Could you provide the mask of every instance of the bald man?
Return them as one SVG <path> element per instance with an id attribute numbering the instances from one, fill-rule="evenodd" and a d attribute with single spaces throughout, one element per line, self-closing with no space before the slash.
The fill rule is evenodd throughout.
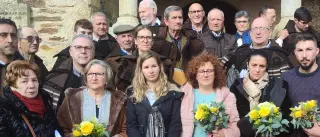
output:
<path id="1" fill-rule="evenodd" d="M 281 76 L 281 74 L 289 70 L 292 66 L 289 60 L 287 52 L 280 47 L 274 40 L 270 40 L 269 38 L 269 34 L 271 33 L 270 23 L 267 18 L 260 17 L 255 19 L 252 23 L 250 33 L 252 41 L 252 43 L 243 45 L 238 48 L 233 52 L 223 57 L 222 63 L 227 62 L 226 64 L 228 68 L 232 65 L 234 65 L 235 69 L 240 73 L 239 77 L 242 78 L 246 75 L 247 71 L 247 60 L 248 55 L 250 55 L 252 51 L 257 50 L 261 50 L 265 52 L 268 56 L 268 69 L 269 77 L 273 77 L 277 78 Z M 229 81 L 232 83 L 232 80 Z"/>
<path id="2" fill-rule="evenodd" d="M 202 5 L 201 5 L 198 3 L 194 3 L 189 7 L 188 16 L 189 17 L 184 23 L 183 28 L 187 29 L 185 30 L 196 32 L 198 34 L 205 33 L 203 32 L 209 31 L 207 20 L 205 18 L 205 11 L 203 9 Z"/>
<path id="3" fill-rule="evenodd" d="M 208 14 L 208 18 L 207 16 L 208 22 L 208 24 L 210 31 L 203 33 L 199 35 L 200 38 L 203 42 L 205 46 L 205 49 L 211 52 L 217 56 L 219 59 L 233 50 L 237 47 L 235 37 L 229 34 L 223 32 L 224 24 L 224 12 L 219 9 L 213 8 Z"/>
<path id="4" fill-rule="evenodd" d="M 39 48 L 39 46 L 42 40 L 38 35 L 38 34 L 33 28 L 29 27 L 22 27 L 18 29 L 17 33 L 19 41 L 18 42 L 18 51 L 21 56 L 26 60 L 36 63 L 39 66 L 40 70 L 40 80 L 38 81 L 42 82 L 45 76 L 47 75 L 48 71 L 44 64 L 43 65 L 43 60 L 38 56 L 35 54 L 38 52 Z"/>

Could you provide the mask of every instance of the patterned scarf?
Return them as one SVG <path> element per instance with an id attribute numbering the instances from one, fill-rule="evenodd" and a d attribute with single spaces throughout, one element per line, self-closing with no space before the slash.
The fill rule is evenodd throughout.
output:
<path id="1" fill-rule="evenodd" d="M 165 129 L 164 122 L 162 121 L 164 121 L 160 111 L 159 112 L 159 108 L 156 106 L 154 107 L 152 107 L 152 111 L 149 115 L 148 120 L 147 135 L 145 136 L 150 137 L 164 137 Z"/>
<path id="2" fill-rule="evenodd" d="M 254 82 L 249 78 L 249 73 L 247 73 L 243 79 L 243 87 L 246 92 L 248 96 L 247 98 L 250 103 L 250 110 L 254 109 L 259 103 L 259 100 L 261 96 L 261 90 L 268 84 L 269 80 L 268 73 L 265 73 L 258 81 Z"/>

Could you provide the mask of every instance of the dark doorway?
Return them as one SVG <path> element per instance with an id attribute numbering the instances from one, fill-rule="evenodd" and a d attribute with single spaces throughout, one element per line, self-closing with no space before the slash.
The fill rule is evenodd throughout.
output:
<path id="1" fill-rule="evenodd" d="M 201 0 L 197 2 L 195 2 L 202 5 L 206 13 L 206 17 L 210 10 L 214 8 L 218 8 L 224 12 L 225 19 L 224 23 L 225 27 L 227 33 L 231 34 L 235 34 L 237 29 L 236 28 L 234 24 L 234 17 L 235 13 L 239 10 L 227 2 L 214 0 Z M 191 3 L 187 5 L 183 8 L 183 15 L 184 19 L 187 19 L 188 17 L 188 12 L 189 6 L 193 3 Z"/>

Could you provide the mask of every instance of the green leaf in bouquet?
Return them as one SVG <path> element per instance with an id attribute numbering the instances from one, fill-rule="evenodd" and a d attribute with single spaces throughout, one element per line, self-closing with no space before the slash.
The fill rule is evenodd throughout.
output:
<path id="1" fill-rule="evenodd" d="M 271 126 L 268 126 L 268 130 L 271 134 L 273 131 L 273 130 Z"/>
<path id="2" fill-rule="evenodd" d="M 287 126 L 288 128 L 289 126 L 289 121 L 287 119 L 283 119 L 281 122 L 281 124 L 283 124 Z"/>
<path id="3" fill-rule="evenodd" d="M 263 119 L 262 117 L 261 122 L 266 123 L 268 123 L 268 119 L 267 121 L 264 117 Z"/>
<path id="4" fill-rule="evenodd" d="M 223 122 L 223 128 L 227 128 L 228 126 L 229 125 L 225 122 Z"/>
<path id="5" fill-rule="evenodd" d="M 275 124 L 271 124 L 271 127 L 275 129 L 278 128 L 282 127 L 281 126 L 281 124 L 277 123 Z"/>
<path id="6" fill-rule="evenodd" d="M 257 133 L 262 133 L 262 130 L 267 126 L 263 125 L 260 125 L 258 128 Z"/>
<path id="7" fill-rule="evenodd" d="M 281 133 L 279 131 L 276 131 L 272 132 L 272 135 L 279 135 Z"/>
<path id="8" fill-rule="evenodd" d="M 217 119 L 218 118 L 214 115 L 213 114 L 210 120 L 210 123 L 215 122 Z"/>
<path id="9" fill-rule="evenodd" d="M 108 132 L 106 132 L 105 131 L 104 136 L 109 137 L 110 136 Z"/>

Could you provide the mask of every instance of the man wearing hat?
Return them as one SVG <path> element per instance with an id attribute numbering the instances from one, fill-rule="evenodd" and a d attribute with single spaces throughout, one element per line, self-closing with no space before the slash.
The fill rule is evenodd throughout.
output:
<path id="1" fill-rule="evenodd" d="M 105 59 L 107 63 L 109 63 L 113 71 L 115 75 L 116 73 L 116 68 L 118 64 L 117 60 L 122 56 L 129 55 L 131 55 L 134 48 L 134 39 L 132 31 L 134 30 L 134 27 L 129 25 L 120 25 L 116 27 L 115 27 L 113 31 L 117 36 L 116 37 L 116 41 L 117 39 L 118 46 L 114 46 L 111 52 L 107 58 Z"/>

